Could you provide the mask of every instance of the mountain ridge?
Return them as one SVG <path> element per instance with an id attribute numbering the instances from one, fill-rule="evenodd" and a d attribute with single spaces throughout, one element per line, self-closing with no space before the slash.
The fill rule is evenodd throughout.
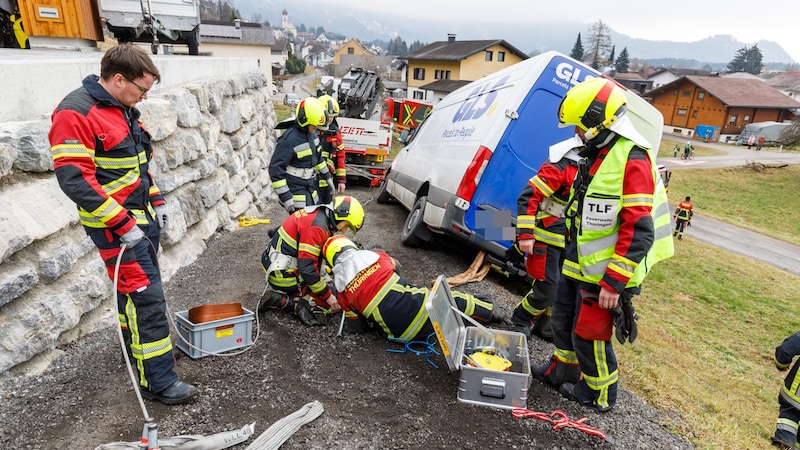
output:
<path id="1" fill-rule="evenodd" d="M 368 42 L 375 40 L 388 41 L 398 36 L 410 45 L 414 40 L 426 43 L 446 40 L 448 34 L 456 34 L 457 39 L 469 40 L 502 39 L 526 54 L 555 50 L 567 54 L 571 52 L 579 32 L 586 49 L 586 36 L 590 34 L 592 24 L 557 21 L 542 23 L 533 22 L 525 24 L 503 23 L 489 24 L 466 21 L 452 22 L 447 20 L 423 19 L 409 21 L 352 9 L 342 11 L 324 3 L 293 5 L 288 18 L 295 26 L 317 27 Z M 778 43 L 768 40 L 745 43 L 728 34 L 717 35 L 691 42 L 640 39 L 610 29 L 611 40 L 615 47 L 617 56 L 626 47 L 632 60 L 662 60 L 667 59 L 695 61 L 698 68 L 706 64 L 714 70 L 723 70 L 741 48 L 757 44 L 762 53 L 764 65 L 773 68 L 780 68 L 784 65 L 797 64 Z M 273 0 L 237 0 L 237 7 L 245 19 L 257 13 L 277 29 L 281 26 L 281 8 L 275 8 Z"/>

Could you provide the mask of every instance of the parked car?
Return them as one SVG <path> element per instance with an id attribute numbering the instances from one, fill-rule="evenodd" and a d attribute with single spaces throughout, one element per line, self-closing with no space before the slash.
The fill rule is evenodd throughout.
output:
<path id="1" fill-rule="evenodd" d="M 515 239 L 517 200 L 519 193 L 549 155 L 549 146 L 574 136 L 574 127 L 559 128 L 557 114 L 560 103 L 569 88 L 586 79 L 601 76 L 597 71 L 559 52 L 547 52 L 477 80 L 453 92 L 440 101 L 419 127 L 416 134 L 394 159 L 377 198 L 381 203 L 393 198 L 410 210 L 399 239 L 408 246 L 421 246 L 438 234 L 448 235 L 486 252 L 485 260 L 505 268 L 513 274 L 525 277 L 525 268 L 506 265 L 505 252 Z M 626 90 L 629 117 L 639 132 L 657 148 L 661 140 L 663 117 L 656 109 L 633 92 Z"/>
<path id="2" fill-rule="evenodd" d="M 293 108 L 297 106 L 300 102 L 300 98 L 297 94 L 293 93 L 286 93 L 284 97 L 284 99 L 283 103 Z"/>

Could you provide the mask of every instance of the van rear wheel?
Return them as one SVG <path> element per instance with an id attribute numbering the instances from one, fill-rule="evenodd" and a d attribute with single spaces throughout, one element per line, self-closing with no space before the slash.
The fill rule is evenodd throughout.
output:
<path id="1" fill-rule="evenodd" d="M 376 200 L 380 204 L 384 204 L 388 203 L 391 199 L 391 195 L 387 191 L 387 184 L 388 182 L 385 177 L 381 184 Z"/>
<path id="2" fill-rule="evenodd" d="M 418 236 L 424 233 L 424 229 L 426 226 L 423 221 L 424 210 L 427 203 L 427 196 L 423 196 L 417 199 L 408 215 L 401 232 L 401 242 L 408 247 L 420 247 L 425 241 Z"/>

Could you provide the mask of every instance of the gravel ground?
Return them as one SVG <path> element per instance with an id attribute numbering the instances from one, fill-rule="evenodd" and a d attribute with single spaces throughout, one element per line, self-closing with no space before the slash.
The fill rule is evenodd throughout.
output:
<path id="1" fill-rule="evenodd" d="M 386 350 L 401 348 L 374 333 L 337 338 L 338 315 L 323 327 L 306 328 L 283 311 L 260 316 L 252 328 L 259 331 L 254 347 L 238 356 L 191 359 L 178 350 L 177 372 L 199 388 L 199 396 L 189 404 L 172 406 L 146 401 L 147 413 L 156 420 L 161 439 L 185 434 L 206 435 L 239 428 L 254 421 L 256 435 L 309 402 L 320 400 L 326 412 L 300 429 L 281 447 L 285 449 L 604 449 L 692 449 L 690 442 L 669 432 L 666 427 L 678 428 L 681 418 L 674 412 L 657 411 L 626 390 L 624 372 L 616 408 L 603 414 L 585 410 L 534 379 L 528 395 L 528 409 L 541 412 L 564 411 L 571 419 L 588 418 L 588 424 L 603 431 L 615 441 L 615 445 L 575 429 L 552 430 L 552 425 L 534 418 L 515 418 L 507 411 L 457 402 L 458 374 L 449 372 L 443 356 L 433 356 L 437 369 L 413 353 L 390 353 Z M 41 376 L 5 375 L 0 386 L 0 447 L 20 449 L 91 449 L 110 442 L 140 440 L 144 420 L 122 360 L 115 329 L 109 327 L 68 346 Z M 241 302 L 244 307 L 254 311 L 265 284 L 259 259 L 267 240 L 267 224 L 215 234 L 199 261 L 181 270 L 166 284 L 168 303 L 172 313 L 202 304 Z M 366 204 L 367 220 L 356 239 L 367 248 L 383 248 L 402 263 L 402 274 L 411 282 L 428 285 L 440 273 L 450 277 L 466 270 L 476 253 L 444 239 L 424 249 L 404 248 L 397 237 L 407 212 L 397 204 L 380 205 L 372 201 L 378 190 L 352 186 L 348 190 Z M 483 281 L 461 286 L 460 290 L 490 297 L 509 314 L 527 287 L 492 271 Z M 529 345 L 531 365 L 542 362 L 552 353 L 552 345 L 534 337 Z M 278 224 L 287 215 L 275 204 L 263 216 Z M 510 331 L 510 322 L 495 326 Z M 234 449 L 244 449 L 248 444 L 238 444 Z"/>

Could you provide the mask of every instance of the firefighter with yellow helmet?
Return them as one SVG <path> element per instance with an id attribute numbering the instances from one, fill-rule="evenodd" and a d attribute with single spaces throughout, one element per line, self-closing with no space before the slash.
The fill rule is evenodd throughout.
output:
<path id="1" fill-rule="evenodd" d="M 365 216 L 363 206 L 354 196 L 336 196 L 331 203 L 306 207 L 288 216 L 272 236 L 269 244 L 262 255 L 262 266 L 266 274 L 270 291 L 265 294 L 259 307 L 259 314 L 269 309 L 283 309 L 294 313 L 307 326 L 322 324 L 312 314 L 310 305 L 301 297 L 308 295 L 313 298 L 317 306 L 338 311 L 339 307 L 336 294 L 329 287 L 321 275 L 322 248 L 333 233 L 342 232 L 349 229 L 355 234 L 363 225 Z"/>
<path id="2" fill-rule="evenodd" d="M 308 97 L 297 105 L 294 117 L 278 124 L 277 128 L 286 130 L 278 140 L 269 167 L 269 172 L 273 189 L 278 196 L 281 204 L 290 214 L 305 207 L 321 203 L 318 191 L 320 180 L 325 180 L 327 186 L 332 186 L 332 175 L 324 158 L 317 131 L 327 129 L 329 120 L 327 109 L 315 97 Z"/>
<path id="3" fill-rule="evenodd" d="M 333 175 L 335 185 L 335 189 L 329 189 L 326 179 L 320 179 L 319 187 L 320 203 L 328 203 L 330 200 L 329 194 L 334 191 L 339 195 L 344 194 L 346 187 L 346 154 L 345 156 L 342 134 L 336 119 L 339 115 L 340 111 L 340 107 L 337 101 L 329 95 L 325 94 L 317 98 L 326 107 L 329 119 L 327 129 L 320 131 L 319 136 L 322 149 L 322 155 L 328 165 L 329 170 Z"/>
<path id="4" fill-rule="evenodd" d="M 568 91 L 562 101 L 558 113 L 561 126 L 574 126 L 576 133 L 585 144 L 577 176 L 571 190 L 566 212 L 568 232 L 562 275 L 554 302 L 552 316 L 555 350 L 551 360 L 531 370 L 536 378 L 558 387 L 564 396 L 586 407 L 601 411 L 609 411 L 616 402 L 619 373 L 611 339 L 617 326 L 616 337 L 622 343 L 635 340 L 637 331 L 631 297 L 640 292 L 640 284 L 653 264 L 672 255 L 671 222 L 663 185 L 658 182 L 653 147 L 635 128 L 626 114 L 627 100 L 625 90 L 610 79 L 594 78 L 578 84 Z"/>
<path id="5" fill-rule="evenodd" d="M 362 250 L 344 235 L 337 235 L 328 239 L 323 248 L 323 254 L 328 265 L 332 267 L 333 281 L 339 303 L 345 315 L 348 330 L 357 333 L 376 327 L 390 339 L 405 342 L 424 339 L 434 331 L 424 303 L 430 293 L 429 288 L 411 284 L 399 275 L 396 261 L 385 252 L 376 250 Z M 453 291 L 454 299 L 459 310 L 483 323 L 504 321 L 503 312 L 489 300 L 480 298 L 470 294 Z"/>

